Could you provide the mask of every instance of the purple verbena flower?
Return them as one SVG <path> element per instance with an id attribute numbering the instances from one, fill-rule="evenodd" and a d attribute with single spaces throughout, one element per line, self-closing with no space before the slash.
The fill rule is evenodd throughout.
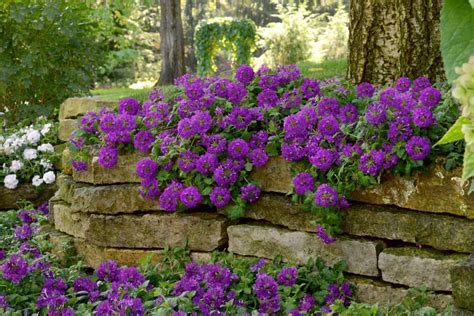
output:
<path id="1" fill-rule="evenodd" d="M 211 201 L 213 205 L 219 208 L 225 206 L 229 203 L 231 199 L 231 195 L 229 189 L 222 187 L 214 187 L 209 196 Z"/>
<path id="2" fill-rule="evenodd" d="M 337 205 L 338 199 L 338 192 L 334 188 L 327 184 L 321 184 L 317 189 L 315 195 L 315 204 L 324 207 L 333 207 Z"/>
<path id="3" fill-rule="evenodd" d="M 227 151 L 228 151 L 228 155 L 232 158 L 242 158 L 246 156 L 249 151 L 249 147 L 247 142 L 245 140 L 241 139 L 235 139 L 229 143 Z"/>
<path id="4" fill-rule="evenodd" d="M 413 118 L 413 123 L 418 126 L 422 128 L 427 128 L 434 123 L 433 113 L 430 108 L 424 107 L 418 107 L 413 110 L 412 114 Z"/>
<path id="5" fill-rule="evenodd" d="M 427 137 L 419 136 L 412 136 L 407 142 L 405 146 L 405 149 L 410 157 L 414 160 L 422 160 L 428 156 L 430 152 L 431 148 L 431 144 L 429 139 Z"/>
<path id="6" fill-rule="evenodd" d="M 202 199 L 202 196 L 199 190 L 199 189 L 194 186 L 190 186 L 181 191 L 180 195 L 180 199 L 183 204 L 188 208 L 193 208 L 197 206 L 201 203 Z"/>
<path id="7" fill-rule="evenodd" d="M 285 286 L 290 287 L 296 284 L 297 276 L 297 268 L 293 266 L 285 268 L 284 268 L 278 273 L 277 277 L 278 283 Z"/>
<path id="8" fill-rule="evenodd" d="M 3 271 L 2 275 L 3 279 L 12 281 L 14 284 L 18 284 L 24 279 L 28 272 L 28 262 L 24 258 L 17 254 L 12 254 L 9 259 L 0 266 L 0 270 Z"/>
<path id="9" fill-rule="evenodd" d="M 151 159 L 142 159 L 137 163 L 136 168 L 136 172 L 139 177 L 143 179 L 150 179 L 154 178 L 158 170 L 158 165 L 156 162 Z"/>
<path id="10" fill-rule="evenodd" d="M 152 133 L 148 131 L 139 131 L 134 137 L 134 147 L 140 151 L 145 153 L 150 151 L 152 143 L 153 143 L 155 139 Z"/>
<path id="11" fill-rule="evenodd" d="M 75 171 L 79 172 L 83 172 L 88 170 L 88 165 L 86 161 L 78 160 L 74 160 L 74 158 L 71 162 L 72 166 L 73 167 Z"/>
<path id="12" fill-rule="evenodd" d="M 430 107 L 434 107 L 439 101 L 441 97 L 441 94 L 439 90 L 435 88 L 429 87 L 427 87 L 421 91 L 419 98 L 419 101 L 425 106 Z"/>
<path id="13" fill-rule="evenodd" d="M 357 93 L 357 97 L 360 98 L 369 98 L 373 96 L 375 89 L 370 83 L 364 82 L 362 83 L 361 83 L 356 87 Z"/>
<path id="14" fill-rule="evenodd" d="M 367 110 L 365 116 L 368 123 L 377 126 L 385 122 L 386 121 L 387 113 L 385 107 L 382 103 L 371 103 L 367 108 Z"/>
<path id="15" fill-rule="evenodd" d="M 328 244 L 334 243 L 337 239 L 328 235 L 324 228 L 320 225 L 318 224 L 316 228 L 316 234 L 319 240 L 321 240 L 323 243 Z"/>
<path id="16" fill-rule="evenodd" d="M 297 174 L 293 180 L 293 184 L 294 190 L 296 194 L 303 195 L 307 192 L 313 191 L 315 186 L 314 179 L 309 173 L 304 172 Z"/>
<path id="17" fill-rule="evenodd" d="M 253 79 L 255 75 L 254 71 L 253 71 L 252 67 L 251 67 L 247 65 L 241 65 L 237 67 L 236 72 L 236 79 L 240 82 L 244 84 L 246 84 L 250 83 Z"/>
<path id="18" fill-rule="evenodd" d="M 119 114 L 137 115 L 140 108 L 140 105 L 138 101 L 130 97 L 129 97 L 121 99 L 118 103 L 118 110 Z"/>
<path id="19" fill-rule="evenodd" d="M 243 186 L 240 188 L 241 196 L 242 199 L 247 202 L 253 203 L 257 201 L 260 197 L 261 193 L 261 190 L 257 185 L 253 184 L 250 184 Z"/>
<path id="20" fill-rule="evenodd" d="M 103 167 L 110 168 L 114 167 L 117 164 L 118 160 L 118 150 L 113 147 L 107 146 L 100 149 L 99 154 L 99 162 Z"/>

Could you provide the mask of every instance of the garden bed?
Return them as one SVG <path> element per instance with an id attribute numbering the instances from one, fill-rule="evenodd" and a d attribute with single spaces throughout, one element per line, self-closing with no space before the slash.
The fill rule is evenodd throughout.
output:
<path id="1" fill-rule="evenodd" d="M 383 189 L 362 191 L 355 194 L 353 206 L 344 211 L 344 233 L 337 242 L 327 245 L 317 239 L 312 222 L 315 216 L 303 211 L 283 194 L 290 190 L 291 177 L 288 166 L 282 159 L 271 159 L 267 166 L 252 174 L 253 178 L 261 183 L 264 193 L 259 201 L 251 205 L 241 221 L 230 221 L 223 215 L 225 208 L 217 211 L 204 208 L 192 212 L 173 214 L 163 213 L 157 203 L 143 200 L 138 194 L 139 182 L 132 170 L 142 155 L 120 155 L 118 165 L 111 169 L 91 166 L 88 171 L 59 176 L 58 180 L 59 190 L 51 202 L 52 219 L 56 229 L 72 237 L 79 253 L 89 265 L 96 266 L 103 260 L 112 258 L 123 264 L 130 264 L 150 254 L 158 256 L 165 246 L 187 246 L 192 251 L 200 253 L 224 248 L 239 255 L 262 257 L 270 259 L 280 256 L 287 261 L 303 263 L 311 257 L 320 256 L 330 265 L 344 259 L 348 264 L 346 271 L 356 276 L 359 283 L 368 284 L 374 279 L 379 281 L 363 287 L 378 297 L 365 293 L 361 297 L 372 298 L 369 302 L 388 300 L 383 289 L 388 288 L 399 296 L 410 287 L 425 287 L 439 293 L 438 302 L 451 302 L 446 293 L 451 293 L 450 269 L 474 251 L 474 222 L 472 218 L 473 197 L 465 194 L 458 181 L 459 169 L 448 173 L 435 165 L 429 174 L 416 173 L 410 177 L 391 177 L 384 182 L 384 186 L 393 188 L 387 192 Z M 438 198 L 439 192 L 454 192 L 451 199 Z M 402 188 L 393 182 L 404 184 Z"/>
<path id="2" fill-rule="evenodd" d="M 113 258 L 126 265 L 148 255 L 159 256 L 166 247 L 187 246 L 191 252 L 204 253 L 225 249 L 238 255 L 303 263 L 314 257 L 321 257 L 328 266 L 346 261 L 345 272 L 366 286 L 361 288 L 372 293 L 363 295 L 367 302 L 386 302 L 387 298 L 380 293 L 393 292 L 393 297 L 404 298 L 409 288 L 425 287 L 438 296 L 436 300 L 444 305 L 451 301 L 451 293 L 456 291 L 450 278 L 450 271 L 474 251 L 474 199 L 461 184 L 461 169 L 446 171 L 440 162 L 424 167 L 425 160 L 438 161 L 430 154 L 431 144 L 444 126 L 433 126 L 432 115 L 445 115 L 441 109 L 434 109 L 442 94 L 421 77 L 412 87 L 424 89 L 419 100 L 419 91 L 404 95 L 414 104 L 423 103 L 417 110 L 421 116 L 413 125 L 416 132 L 393 145 L 383 140 L 373 141 L 380 133 L 391 134 L 387 123 L 382 132 L 371 125 L 397 121 L 397 104 L 393 104 L 393 96 L 399 93 L 393 88 L 365 95 L 371 84 L 345 88 L 326 85 L 327 94 L 342 93 L 341 100 L 317 97 L 318 107 L 286 108 L 260 104 L 268 89 L 259 93 L 263 80 L 238 88 L 254 94 L 244 101 L 249 108 L 255 107 L 252 97 L 262 98 L 255 110 L 263 115 L 258 120 L 243 107 L 227 104 L 228 118 L 237 117 L 230 127 L 224 124 L 216 108 L 194 114 L 186 112 L 186 102 L 167 101 L 155 90 L 143 110 L 136 100 L 124 99 L 119 106 L 119 113 L 88 114 L 82 121 L 82 131 L 71 140 L 73 154 L 65 150 L 64 157 L 74 157 L 75 169 L 64 168 L 65 174 L 58 178 L 59 190 L 50 202 L 51 220 L 58 231 L 71 240 L 88 265 L 95 266 L 103 259 Z M 293 163 L 306 156 L 298 154 L 298 133 L 312 139 L 308 161 Z M 162 130 L 153 119 L 162 114 L 178 126 L 175 131 Z M 312 104 L 318 82 L 304 79 L 301 88 L 309 91 L 306 104 Z M 187 165 L 210 154 L 216 156 L 216 167 L 211 173 L 209 160 L 198 167 Z M 193 78 L 180 83 L 190 96 L 203 87 L 193 86 Z M 311 184 L 300 183 L 297 191 L 295 171 L 311 179 Z M 212 152 L 222 142 L 208 143 L 207 137 L 224 138 L 223 151 Z M 348 120 L 351 112 L 357 119 L 339 129 L 338 121 Z M 245 190 L 256 190 L 259 200 L 244 196 Z M 410 89 L 411 83 L 405 77 L 397 88 Z M 335 146 L 337 133 L 344 141 L 342 148 Z M 64 120 L 77 119 L 81 114 L 76 112 L 73 118 L 60 114 Z M 171 116 L 171 106 L 177 106 L 179 115 Z M 113 129 L 118 124 L 126 129 L 121 134 Z M 205 128 L 204 133 L 192 131 L 200 124 Z M 359 108 L 347 104 L 340 108 L 339 102 L 354 102 Z M 352 207 L 346 208 L 345 196 L 351 200 Z M 337 241 L 323 230 L 329 229 L 331 235 L 338 233 Z M 306 130 L 297 130 L 300 124 L 307 124 Z M 409 176 L 393 176 L 389 170 Z M 376 102 L 386 103 L 391 113 Z M 374 185 L 382 174 L 382 184 Z M 88 105 L 82 111 L 96 110 Z M 260 131 L 266 135 L 260 144 Z M 357 151 L 360 141 L 366 146 Z M 239 117 L 246 122 L 241 129 Z M 447 151 L 435 149 L 438 155 Z M 226 205 L 232 197 L 235 204 Z M 357 133 L 368 137 L 355 138 Z M 172 196 L 178 190 L 178 199 Z"/>

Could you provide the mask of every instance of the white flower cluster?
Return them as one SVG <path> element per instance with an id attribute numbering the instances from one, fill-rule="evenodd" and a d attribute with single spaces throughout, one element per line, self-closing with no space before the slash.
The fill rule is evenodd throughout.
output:
<path id="1" fill-rule="evenodd" d="M 53 168 L 53 161 L 57 156 L 51 143 L 56 141 L 56 136 L 54 135 L 53 124 L 49 122 L 44 122 L 19 129 L 9 134 L 0 135 L 0 164 L 0 178 L 4 175 L 3 182 L 5 187 L 9 189 L 15 189 L 21 181 L 30 181 L 35 186 L 39 186 L 43 184 L 50 184 L 55 182 L 56 178 Z M 45 121 L 41 117 L 38 121 Z"/>

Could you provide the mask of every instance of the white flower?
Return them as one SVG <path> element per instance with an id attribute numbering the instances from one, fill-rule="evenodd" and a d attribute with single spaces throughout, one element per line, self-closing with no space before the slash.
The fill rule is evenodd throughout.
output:
<path id="1" fill-rule="evenodd" d="M 40 144 L 42 145 L 38 146 L 38 151 L 43 152 L 54 152 L 54 148 L 53 145 L 52 145 L 48 143 L 44 144 Z"/>
<path id="2" fill-rule="evenodd" d="M 5 176 L 4 180 L 4 184 L 6 188 L 11 189 L 15 189 L 17 186 L 19 182 L 15 174 L 10 174 L 6 176 Z"/>
<path id="3" fill-rule="evenodd" d="M 52 125 L 51 123 L 46 123 L 48 124 L 45 124 L 41 130 L 41 134 L 44 136 L 45 135 L 49 132 Z"/>
<path id="4" fill-rule="evenodd" d="M 11 163 L 11 165 L 9 169 L 13 172 L 17 172 L 18 171 L 22 168 L 24 164 L 19 160 L 13 160 Z"/>
<path id="5" fill-rule="evenodd" d="M 37 158 L 37 150 L 30 148 L 26 148 L 23 153 L 23 158 L 27 160 L 32 160 Z"/>
<path id="6" fill-rule="evenodd" d="M 43 179 L 38 175 L 35 175 L 32 179 L 32 185 L 37 187 L 41 185 L 43 183 Z"/>
<path id="7" fill-rule="evenodd" d="M 49 184 L 54 183 L 56 178 L 54 173 L 53 171 L 49 171 L 47 172 L 43 175 L 43 179 L 46 184 Z"/>
<path id="8" fill-rule="evenodd" d="M 41 134 L 36 130 L 33 129 L 29 131 L 26 136 L 27 141 L 31 144 L 37 144 L 41 137 Z"/>
<path id="9" fill-rule="evenodd" d="M 52 164 L 49 160 L 43 159 L 41 159 L 40 164 L 45 170 L 49 170 L 52 169 L 53 165 Z"/>

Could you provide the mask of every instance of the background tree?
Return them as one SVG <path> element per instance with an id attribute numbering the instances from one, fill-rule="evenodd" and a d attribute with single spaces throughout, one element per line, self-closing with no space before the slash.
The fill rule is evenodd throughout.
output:
<path id="1" fill-rule="evenodd" d="M 159 82 L 160 85 L 167 84 L 172 84 L 175 79 L 185 73 L 184 42 L 184 38 L 181 17 L 181 9 L 180 0 L 160 0 L 161 15 L 160 28 L 160 33 L 162 65 Z"/>
<path id="2" fill-rule="evenodd" d="M 445 78 L 440 48 L 440 12 L 442 5 L 442 0 L 415 0 L 411 1 L 399 0 L 388 1 L 384 0 L 351 0 L 350 7 L 350 23 L 349 50 L 347 78 L 355 82 L 365 81 L 383 83 L 405 76 L 413 78 L 423 75 L 428 77 L 433 81 L 443 81 Z"/>

